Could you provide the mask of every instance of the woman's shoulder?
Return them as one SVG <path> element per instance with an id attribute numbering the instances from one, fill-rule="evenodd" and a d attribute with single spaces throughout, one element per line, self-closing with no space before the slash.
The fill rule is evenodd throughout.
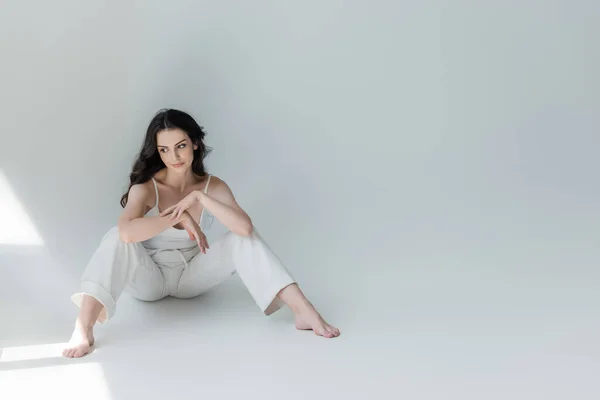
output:
<path id="1" fill-rule="evenodd" d="M 220 178 L 219 177 L 212 174 L 207 175 L 207 176 L 209 180 L 208 183 L 208 191 L 218 190 L 226 185 L 225 181 Z"/>
<path id="2" fill-rule="evenodd" d="M 208 191 L 207 189 L 208 194 L 212 194 L 216 198 L 222 201 L 226 201 L 232 199 L 234 196 L 233 191 L 230 187 L 226 181 L 216 176 L 212 175 L 209 184 Z"/>
<path id="3" fill-rule="evenodd" d="M 210 179 L 209 185 L 210 183 L 210 185 L 222 183 L 224 182 L 222 179 L 217 176 L 213 174 L 207 174 L 207 179 Z"/>
<path id="4" fill-rule="evenodd" d="M 152 180 L 149 180 L 145 182 L 132 185 L 129 192 L 131 196 L 132 195 L 138 197 L 148 197 L 149 195 L 154 193 L 154 188 Z"/>
<path id="5" fill-rule="evenodd" d="M 126 204 L 124 204 L 124 208 L 129 209 L 133 208 L 136 209 L 141 206 L 144 206 L 144 210 L 148 207 L 151 197 L 154 197 L 154 192 L 150 191 L 145 183 L 138 183 L 140 184 L 135 184 L 130 187 L 127 193 Z"/>

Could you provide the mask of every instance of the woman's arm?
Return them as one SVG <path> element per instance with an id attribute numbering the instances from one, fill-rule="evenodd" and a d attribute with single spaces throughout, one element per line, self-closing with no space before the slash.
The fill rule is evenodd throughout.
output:
<path id="1" fill-rule="evenodd" d="M 210 195 L 206 194 L 202 191 L 198 191 L 197 196 L 199 203 L 209 211 L 222 223 L 230 230 L 235 233 L 242 236 L 250 236 L 253 230 L 252 220 L 248 215 L 238 204 L 232 192 L 227 184 L 220 179 L 213 176 L 210 186 Z"/>
<path id="2" fill-rule="evenodd" d="M 118 221 L 118 228 L 121 240 L 127 243 L 132 243 L 144 241 L 153 237 L 170 227 L 175 225 L 182 221 L 182 217 L 175 219 L 171 219 L 167 216 L 144 217 L 146 204 L 152 193 L 145 184 L 138 184 L 132 186 L 130 190 L 127 203 Z"/>

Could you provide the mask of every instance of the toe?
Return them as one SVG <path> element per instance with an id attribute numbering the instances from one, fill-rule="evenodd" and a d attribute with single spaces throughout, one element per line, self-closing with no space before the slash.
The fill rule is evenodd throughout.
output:
<path id="1" fill-rule="evenodd" d="M 336 328 L 335 328 L 331 326 L 327 326 L 327 331 L 331 333 L 334 337 L 339 335 L 338 334 Z"/>
<path id="2" fill-rule="evenodd" d="M 334 336 L 334 334 L 328 330 L 327 329 L 323 329 L 321 336 L 328 338 L 333 338 Z"/>
<path id="3" fill-rule="evenodd" d="M 77 348 L 74 354 L 74 357 L 78 358 L 83 356 L 87 353 L 88 349 L 88 348 L 84 346 L 80 346 L 82 347 Z"/>

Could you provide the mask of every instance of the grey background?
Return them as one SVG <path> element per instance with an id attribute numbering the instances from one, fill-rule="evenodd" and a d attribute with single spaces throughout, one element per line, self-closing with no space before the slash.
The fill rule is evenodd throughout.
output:
<path id="1" fill-rule="evenodd" d="M 210 172 L 226 180 L 265 238 L 326 316 L 342 329 L 344 337 L 331 346 L 306 339 L 307 353 L 297 353 L 294 332 L 282 342 L 292 356 L 284 364 L 303 372 L 321 365 L 310 379 L 292 378 L 279 368 L 269 370 L 277 382 L 267 385 L 275 396 L 288 384 L 297 388 L 290 396 L 305 396 L 317 389 L 343 398 L 365 392 L 392 398 L 597 398 L 600 367 L 598 265 L 598 144 L 600 92 L 599 3 L 592 1 L 414 1 L 194 2 L 190 1 L 82 2 L 60 0 L 53 3 L 7 1 L 0 14 L 2 142 L 0 168 L 45 243 L 41 246 L 0 245 L 1 310 L 6 323 L 4 346 L 53 342 L 33 329 L 51 315 L 66 323 L 55 331 L 57 341 L 66 340 L 74 312 L 67 299 L 103 233 L 115 224 L 129 169 L 150 118 L 162 106 L 189 110 L 208 131 L 207 143 L 215 149 L 208 160 Z M 243 337 L 250 337 L 258 320 L 265 346 L 278 338 L 256 312 L 237 281 L 208 297 L 227 313 L 233 308 L 246 311 L 226 322 Z M 107 384 L 114 400 L 143 389 L 120 377 L 121 364 L 108 346 L 100 358 Z M 237 394 L 241 387 L 223 389 L 222 375 L 202 383 L 206 393 Z M 143 357 L 143 347 L 114 338 L 120 352 Z M 193 305 L 166 302 L 157 306 L 189 311 L 189 319 L 198 318 Z M 172 381 L 145 394 L 159 397 Z M 226 342 L 243 353 L 251 350 L 240 342 Z M 149 306 L 125 300 L 130 311 Z M 107 339 L 124 328 L 106 327 Z M 120 314 L 124 325 L 134 317 L 125 311 Z M 173 326 L 166 311 L 164 325 Z"/>

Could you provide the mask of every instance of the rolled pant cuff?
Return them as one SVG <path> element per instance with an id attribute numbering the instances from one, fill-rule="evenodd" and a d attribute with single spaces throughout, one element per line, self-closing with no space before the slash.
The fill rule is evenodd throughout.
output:
<path id="1" fill-rule="evenodd" d="M 104 306 L 98 317 L 97 322 L 104 323 L 107 321 L 114 315 L 116 308 L 116 304 L 110 293 L 100 285 L 91 281 L 81 281 L 81 291 L 73 294 L 70 299 L 81 309 L 84 294 L 92 297 L 98 301 Z"/>
<path id="2" fill-rule="evenodd" d="M 270 315 L 279 310 L 285 303 L 277 297 L 277 294 L 283 289 L 292 284 L 297 283 L 291 277 L 290 280 L 283 283 L 275 287 L 275 288 L 263 301 L 259 302 L 257 300 L 257 304 L 265 315 Z"/>

